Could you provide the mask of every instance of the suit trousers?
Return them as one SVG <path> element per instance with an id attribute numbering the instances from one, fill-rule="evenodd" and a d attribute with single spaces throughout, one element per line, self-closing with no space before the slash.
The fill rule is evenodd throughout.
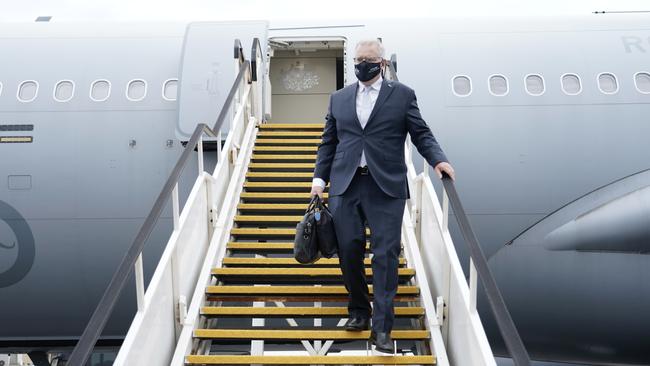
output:
<path id="1" fill-rule="evenodd" d="M 405 205 L 405 199 L 389 196 L 379 187 L 371 175 L 363 175 L 357 170 L 349 186 L 341 195 L 330 196 L 328 200 L 339 245 L 339 258 L 345 286 L 349 294 L 348 312 L 350 317 L 372 317 L 372 329 L 378 332 L 388 332 L 392 330 L 394 318 L 393 300 L 397 292 L 401 231 L 401 226 Z M 366 222 L 371 231 L 370 246 L 372 257 L 373 304 L 371 309 L 364 265 L 364 260 L 366 241 Z"/>

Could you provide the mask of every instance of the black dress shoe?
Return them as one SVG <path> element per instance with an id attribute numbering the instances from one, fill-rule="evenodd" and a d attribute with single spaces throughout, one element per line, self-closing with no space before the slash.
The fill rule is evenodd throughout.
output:
<path id="1" fill-rule="evenodd" d="M 371 333 L 369 340 L 371 344 L 375 346 L 375 350 L 379 352 L 393 354 L 395 353 L 394 344 L 392 338 L 391 340 L 390 332 L 375 332 L 374 329 Z"/>
<path id="2" fill-rule="evenodd" d="M 353 317 L 348 319 L 344 326 L 346 330 L 353 331 L 359 331 L 368 330 L 370 321 L 369 318 L 359 317 Z"/>

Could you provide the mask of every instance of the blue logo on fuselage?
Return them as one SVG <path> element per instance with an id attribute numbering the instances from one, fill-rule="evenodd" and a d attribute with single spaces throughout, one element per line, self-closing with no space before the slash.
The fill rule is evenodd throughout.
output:
<path id="1" fill-rule="evenodd" d="M 21 281 L 29 272 L 34 264 L 35 256 L 35 243 L 33 234 L 28 224 L 24 218 L 15 208 L 3 201 L 0 201 L 0 220 L 4 221 L 14 233 L 16 240 L 10 244 L 0 243 L 0 250 L 17 249 L 17 255 L 15 260 L 10 268 L 0 273 L 0 288 L 9 287 Z"/>

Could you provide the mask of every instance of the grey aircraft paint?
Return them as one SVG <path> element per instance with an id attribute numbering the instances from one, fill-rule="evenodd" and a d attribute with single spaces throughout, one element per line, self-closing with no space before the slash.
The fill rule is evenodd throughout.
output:
<path id="1" fill-rule="evenodd" d="M 416 90 L 421 111 L 458 172 L 457 187 L 527 347 L 535 358 L 594 363 L 650 363 L 650 354 L 637 345 L 650 337 L 646 311 L 650 307 L 649 256 L 631 251 L 644 245 L 643 207 L 625 207 L 647 198 L 647 174 L 633 175 L 649 168 L 650 96 L 645 74 L 650 68 L 650 16 L 639 14 L 548 18 L 429 19 L 307 22 L 301 21 L 272 22 L 267 34 L 271 39 L 341 37 L 346 38 L 346 83 L 355 81 L 351 59 L 357 39 L 381 37 L 389 53 L 397 54 L 399 79 Z M 179 80 L 178 100 L 163 97 L 165 81 L 180 78 L 187 24 L 2 24 L 0 44 L 5 55 L 0 62 L 0 137 L 32 137 L 32 142 L 0 144 L 0 159 L 1 201 L 8 205 L 0 214 L 0 276 L 13 266 L 25 240 L 8 223 L 18 211 L 34 237 L 34 261 L 24 278 L 1 288 L 0 345 L 8 352 L 33 348 L 51 349 L 55 340 L 73 341 L 79 335 L 112 274 L 181 151 L 182 131 L 191 130 L 192 121 L 178 119 L 181 102 L 205 109 L 192 115 L 204 116 L 215 108 L 183 96 L 183 80 Z M 205 92 L 226 93 L 235 63 L 216 54 L 204 63 Z M 171 228 L 169 206 L 145 251 L 145 278 L 149 280 Z M 121 338 L 131 320 L 135 306 L 132 288 L 123 296 L 104 338 Z M 611 238 L 641 238 L 617 243 L 573 239 L 578 229 L 609 226 L 619 232 Z M 587 220 L 576 220 L 578 214 L 563 209 L 541 221 L 546 215 L 594 190 L 581 210 L 607 209 Z M 604 191 L 594 189 L 629 176 L 636 177 L 637 190 L 595 198 Z M 74 81 L 74 94 L 68 102 L 54 101 L 56 86 L 62 79 Z M 517 235 L 538 222 L 547 230 L 556 230 L 556 237 L 543 243 L 538 236 Z M 90 99 L 96 81 L 110 81 L 110 95 L 104 102 Z M 483 305 L 481 315 L 497 352 L 502 352 L 492 321 Z M 189 192 L 197 167 L 189 166 L 181 183 L 182 198 Z M 452 234 L 464 266 L 468 261 L 465 247 L 451 219 Z M 232 50 L 232 42 L 224 35 L 222 44 L 205 43 L 205 48 L 216 47 Z M 242 31 L 245 54 L 250 57 L 251 32 Z M 221 76 L 217 91 L 207 88 L 216 73 Z M 127 98 L 128 86 L 133 80 L 131 98 L 145 91 L 143 99 Z M 201 70 L 184 70 L 197 77 L 199 90 Z M 106 82 L 94 92 L 101 97 Z M 33 101 L 27 101 L 36 87 L 38 92 Z M 63 96 L 71 84 L 61 85 Z"/>

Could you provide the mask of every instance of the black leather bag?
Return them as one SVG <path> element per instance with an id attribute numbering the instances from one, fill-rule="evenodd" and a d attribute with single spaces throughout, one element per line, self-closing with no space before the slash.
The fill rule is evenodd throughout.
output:
<path id="1" fill-rule="evenodd" d="M 332 215 L 329 209 L 323 201 L 319 197 L 316 201 L 316 211 L 315 215 L 316 221 L 316 235 L 317 233 L 319 251 L 323 257 L 330 258 L 337 254 L 338 250 L 338 243 L 335 231 Z"/>
<path id="2" fill-rule="evenodd" d="M 296 226 L 296 233 L 294 241 L 294 257 L 296 261 L 302 264 L 310 264 L 320 259 L 320 254 L 318 246 L 316 230 L 316 220 L 315 216 L 316 212 L 316 200 L 318 196 L 312 197 L 305 214 L 303 218 Z"/>

